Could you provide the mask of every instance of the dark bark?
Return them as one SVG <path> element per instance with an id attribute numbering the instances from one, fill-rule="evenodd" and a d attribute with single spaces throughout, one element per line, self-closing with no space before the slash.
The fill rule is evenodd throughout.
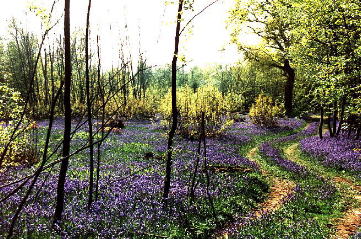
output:
<path id="1" fill-rule="evenodd" d="M 90 87 L 89 64 L 89 30 L 90 16 L 91 4 L 91 0 L 89 0 L 88 5 L 87 17 L 86 24 L 85 48 L 85 55 L 86 67 L 85 71 L 86 77 L 86 92 L 87 110 L 88 132 L 89 154 L 89 179 L 88 202 L 88 208 L 89 210 L 93 201 L 93 195 L 94 173 L 94 154 L 92 124 L 92 111 L 90 91 Z"/>
<path id="2" fill-rule="evenodd" d="M 333 120 L 332 123 L 333 123 L 332 126 L 332 137 L 336 136 L 337 127 L 337 123 L 338 117 L 337 119 L 338 112 L 337 107 L 337 103 L 334 103 L 334 108 L 332 120 Z"/>
<path id="3" fill-rule="evenodd" d="M 204 165 L 204 169 L 206 176 L 206 188 L 207 196 L 212 212 L 212 214 L 217 224 L 218 224 L 218 222 L 216 212 L 214 205 L 213 200 L 210 193 L 210 179 L 208 163 L 207 156 L 206 140 L 205 121 L 205 114 L 206 113 L 202 112 L 202 123 L 201 123 L 203 139 L 203 149 Z"/>
<path id="4" fill-rule="evenodd" d="M 319 135 L 320 139 L 323 139 L 323 133 L 322 135 L 324 120 L 324 111 L 323 107 L 321 107 L 320 114 L 320 120 L 319 127 L 318 132 L 319 130 Z"/>
<path id="5" fill-rule="evenodd" d="M 203 128 L 202 126 L 203 122 L 202 120 L 199 130 L 199 137 L 198 142 L 197 155 L 195 167 L 194 172 L 193 172 L 191 177 L 192 177 L 190 189 L 189 195 L 191 203 L 194 199 L 194 194 L 196 187 L 196 178 L 198 173 L 198 169 L 201 155 L 201 148 L 203 136 Z"/>
<path id="6" fill-rule="evenodd" d="M 50 50 L 50 46 L 49 48 L 49 52 L 50 68 L 50 73 L 51 89 L 51 98 L 54 98 L 55 96 L 55 87 L 54 70 L 54 55 L 55 53 L 51 51 Z"/>
<path id="7" fill-rule="evenodd" d="M 64 35 L 65 57 L 65 66 L 64 89 L 64 126 L 63 149 L 62 154 L 63 158 L 61 162 L 58 183 L 57 188 L 56 203 L 54 217 L 54 224 L 59 223 L 61 220 L 64 207 L 64 200 L 65 194 L 64 189 L 68 167 L 69 161 L 70 146 L 71 138 L 71 104 L 70 100 L 71 92 L 71 76 L 72 76 L 70 40 L 70 0 L 65 0 L 64 17 Z"/>
<path id="8" fill-rule="evenodd" d="M 44 95 L 45 93 L 44 100 L 44 104 L 47 105 L 49 104 L 49 94 L 48 77 L 48 63 L 47 58 L 48 56 L 46 50 L 44 50 L 44 63 L 41 59 L 41 64 L 43 72 L 44 82 Z"/>
<path id="9" fill-rule="evenodd" d="M 123 96 L 123 100 L 124 108 L 126 108 L 127 104 L 127 93 L 128 95 L 127 91 L 126 78 L 126 73 L 125 66 L 122 74 L 122 82 L 123 86 L 122 88 Z"/>
<path id="10" fill-rule="evenodd" d="M 285 59 L 284 61 L 284 65 L 283 69 L 286 74 L 287 78 L 286 80 L 284 94 L 285 108 L 286 112 L 286 116 L 291 117 L 293 114 L 293 95 L 295 79 L 295 70 L 291 67 L 288 59 Z"/>
<path id="11" fill-rule="evenodd" d="M 105 113 L 105 105 L 106 107 L 105 100 L 104 89 L 101 83 L 101 74 L 100 53 L 99 40 L 99 36 L 97 36 L 97 46 L 98 60 L 97 79 L 98 87 L 99 91 L 99 95 L 101 98 L 102 104 L 101 111 L 102 109 L 101 120 L 101 136 L 103 139 L 104 135 Z M 99 188 L 100 169 L 101 153 L 101 148 L 102 142 L 99 142 L 97 146 L 97 162 L 96 179 L 95 196 L 95 200 L 98 200 Z"/>
<path id="12" fill-rule="evenodd" d="M 345 96 L 342 100 L 341 107 L 340 119 L 336 134 L 336 136 L 339 136 L 340 132 L 341 132 L 342 126 L 344 122 L 345 107 L 346 103 Z"/>
<path id="13" fill-rule="evenodd" d="M 329 132 L 331 138 L 332 136 L 333 138 L 334 134 L 331 124 L 331 114 L 329 114 L 327 120 L 327 125 Z"/>
<path id="14" fill-rule="evenodd" d="M 171 182 L 172 161 L 173 145 L 173 141 L 175 133 L 177 128 L 178 120 L 178 114 L 176 102 L 176 87 L 177 67 L 178 53 L 179 49 L 180 29 L 180 23 L 181 23 L 184 0 L 179 0 L 178 7 L 177 18 L 175 38 L 175 45 L 172 63 L 172 74 L 171 83 L 172 87 L 171 91 L 172 95 L 172 123 L 170 131 L 168 137 L 167 156 L 166 169 L 166 174 L 164 184 L 163 198 L 165 202 L 168 198 Z"/>

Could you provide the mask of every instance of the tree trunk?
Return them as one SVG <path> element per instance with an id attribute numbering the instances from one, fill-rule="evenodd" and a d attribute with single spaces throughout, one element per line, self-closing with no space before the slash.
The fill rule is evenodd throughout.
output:
<path id="1" fill-rule="evenodd" d="M 333 119 L 332 124 L 333 122 L 332 129 L 332 133 L 333 137 L 336 136 L 337 126 L 337 119 L 338 111 L 337 106 L 338 108 L 336 101 L 334 104 L 333 118 L 332 116 Z"/>
<path id="2" fill-rule="evenodd" d="M 206 175 L 206 188 L 207 196 L 212 212 L 212 214 L 216 222 L 217 225 L 218 223 L 216 212 L 214 205 L 213 200 L 210 193 L 210 179 L 208 163 L 207 155 L 206 140 L 205 121 L 205 114 L 206 113 L 202 112 L 202 124 L 201 122 L 203 141 L 203 152 L 204 166 L 204 171 Z"/>
<path id="3" fill-rule="evenodd" d="M 288 59 L 285 59 L 284 64 L 284 70 L 287 76 L 286 82 L 285 85 L 284 98 L 285 104 L 286 116 L 291 117 L 293 113 L 293 95 L 295 79 L 295 70 L 291 67 Z"/>
<path id="4" fill-rule="evenodd" d="M 342 126 L 344 122 L 344 118 L 345 108 L 346 102 L 345 98 L 346 98 L 345 96 L 342 100 L 341 107 L 340 119 L 338 127 L 336 134 L 336 136 L 339 136 L 340 132 L 341 132 Z"/>
<path id="5" fill-rule="evenodd" d="M 101 118 L 101 138 L 104 138 L 104 134 L 105 116 L 105 101 L 104 88 L 102 84 L 101 83 L 101 66 L 100 53 L 99 40 L 99 36 L 97 36 L 97 47 L 98 59 L 97 78 L 98 88 L 100 93 L 99 93 L 101 100 L 102 104 L 101 111 L 102 109 Z M 101 152 L 101 148 L 102 142 L 99 142 L 97 146 L 97 162 L 96 177 L 95 198 L 96 202 L 98 200 L 99 188 L 100 168 Z"/>
<path id="6" fill-rule="evenodd" d="M 56 206 L 54 216 L 54 224 L 61 221 L 62 214 L 64 206 L 64 189 L 68 167 L 69 161 L 70 146 L 71 138 L 71 104 L 70 100 L 71 88 L 71 60 L 70 37 L 70 0 L 65 0 L 64 17 L 64 34 L 65 56 L 65 66 L 64 89 L 64 127 L 63 152 L 62 153 L 63 159 L 61 163 L 57 189 L 56 202 Z"/>
<path id="7" fill-rule="evenodd" d="M 178 114 L 176 100 L 177 100 L 176 95 L 176 89 L 177 67 L 177 63 L 179 47 L 180 29 L 180 23 L 181 23 L 184 0 L 179 0 L 178 6 L 177 19 L 176 27 L 175 42 L 175 46 L 172 63 L 172 74 L 171 83 L 172 87 L 171 91 L 172 95 L 172 123 L 170 131 L 168 137 L 167 156 L 166 169 L 166 174 L 164 184 L 163 199 L 165 203 L 168 198 L 169 192 L 170 190 L 172 165 L 173 141 L 174 137 L 177 127 Z"/>
<path id="8" fill-rule="evenodd" d="M 327 124 L 330 135 L 330 137 L 334 137 L 334 133 L 331 125 L 331 114 L 329 114 L 327 120 Z"/>
<path id="9" fill-rule="evenodd" d="M 48 56 L 46 50 L 44 50 L 44 63 L 41 59 L 41 64 L 43 72 L 44 82 L 44 103 L 46 107 L 49 103 L 49 95 L 48 78 L 48 63 L 47 58 Z"/>
<path id="10" fill-rule="evenodd" d="M 320 139 L 323 139 L 323 133 L 322 135 L 324 120 L 324 110 L 322 106 L 321 109 L 320 116 L 319 131 L 319 135 Z"/>
<path id="11" fill-rule="evenodd" d="M 88 208 L 89 210 L 93 201 L 94 167 L 94 150 L 93 141 L 92 118 L 91 100 L 90 93 L 90 87 L 89 64 L 89 26 L 90 18 L 91 0 L 89 0 L 88 4 L 88 8 L 86 24 L 85 48 L 85 54 L 86 68 L 85 72 L 86 76 L 86 92 L 87 110 L 88 132 L 89 155 L 89 179 L 88 202 Z"/>
<path id="12" fill-rule="evenodd" d="M 122 73 L 122 85 L 123 99 L 124 109 L 126 109 L 127 105 L 127 92 L 126 77 L 126 68 L 124 65 L 124 69 Z"/>
<path id="13" fill-rule="evenodd" d="M 204 117 L 201 118 L 202 121 L 199 130 L 199 135 L 197 152 L 197 156 L 194 171 L 190 174 L 192 174 L 191 179 L 192 177 L 191 183 L 189 195 L 191 203 L 194 199 L 196 186 L 196 178 L 198 173 L 198 169 L 201 155 L 201 148 L 203 136 L 203 125 Z M 203 112 L 202 111 L 202 116 L 203 116 Z"/>

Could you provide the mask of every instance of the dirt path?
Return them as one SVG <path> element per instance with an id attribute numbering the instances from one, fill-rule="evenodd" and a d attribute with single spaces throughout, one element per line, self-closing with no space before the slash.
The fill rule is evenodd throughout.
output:
<path id="1" fill-rule="evenodd" d="M 344 239 L 348 238 L 356 233 L 358 229 L 361 225 L 361 186 L 355 184 L 350 180 L 346 178 L 342 177 L 331 177 L 327 175 L 319 170 L 316 171 L 319 175 L 332 180 L 339 191 L 346 197 L 351 197 L 357 202 L 356 205 L 350 205 L 348 209 L 344 213 L 344 214 L 341 218 L 337 218 L 333 223 L 336 233 L 331 237 L 337 239 Z M 302 163 L 295 153 L 297 149 L 299 144 L 295 143 L 290 146 L 284 151 L 287 156 L 289 160 L 292 160 L 298 163 Z M 308 166 L 303 163 L 303 166 L 307 167 Z M 346 189 L 343 185 L 347 186 Z"/>
<path id="2" fill-rule="evenodd" d="M 235 231 L 254 219 L 255 220 L 260 219 L 261 217 L 276 211 L 282 206 L 289 196 L 293 193 L 296 186 L 293 182 L 283 179 L 275 177 L 269 174 L 266 170 L 261 168 L 261 173 L 270 177 L 272 181 L 272 185 L 270 189 L 270 192 L 266 200 L 262 203 L 252 212 L 246 217 L 241 217 L 236 219 L 235 222 L 229 224 L 224 228 L 217 233 L 216 232 L 215 238 L 220 239 L 228 239 L 229 235 L 235 232 Z M 251 150 L 247 155 L 247 158 L 252 161 L 257 162 L 257 147 Z"/>
<path id="3" fill-rule="evenodd" d="M 352 196 L 352 197 L 357 203 L 357 205 L 351 206 L 345 211 L 343 216 L 335 221 L 335 225 L 336 232 L 333 238 L 338 239 L 344 239 L 348 238 L 356 233 L 358 229 L 361 225 L 361 186 L 356 185 L 350 180 L 345 178 L 339 177 L 334 177 L 333 180 L 336 184 L 343 184 L 348 186 L 348 190 L 345 193 Z"/>

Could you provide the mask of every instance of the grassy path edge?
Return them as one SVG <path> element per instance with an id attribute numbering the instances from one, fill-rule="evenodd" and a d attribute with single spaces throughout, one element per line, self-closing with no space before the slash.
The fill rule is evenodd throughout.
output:
<path id="1" fill-rule="evenodd" d="M 341 176 L 335 176 L 331 174 L 321 170 L 316 166 L 312 167 L 312 171 L 317 172 L 317 174 L 325 178 L 332 180 L 338 190 L 342 193 L 343 197 L 351 196 L 356 202 L 356 205 L 350 205 L 344 213 L 342 217 L 335 219 L 333 223 L 336 233 L 331 237 L 337 239 L 344 239 L 348 238 L 356 233 L 358 229 L 361 225 L 361 186 L 357 185 L 351 180 L 345 177 Z M 299 150 L 299 143 L 294 143 L 283 150 L 288 159 L 298 163 L 305 167 L 309 169 L 310 165 L 302 160 L 298 155 L 297 151 Z"/>
<path id="2" fill-rule="evenodd" d="M 270 177 L 272 184 L 270 188 L 270 192 L 266 200 L 259 205 L 249 216 L 245 217 L 241 217 L 237 219 L 232 223 L 228 225 L 217 233 L 214 237 L 218 239 L 228 239 L 229 235 L 236 230 L 247 224 L 249 221 L 261 219 L 264 216 L 274 212 L 281 208 L 283 204 L 287 201 L 287 198 L 291 196 L 296 188 L 296 184 L 294 182 L 281 178 L 270 175 L 268 171 L 267 171 L 261 167 L 260 171 L 262 175 L 266 175 Z M 253 148 L 248 152 L 247 157 L 250 161 L 258 162 L 257 155 L 258 146 Z"/>

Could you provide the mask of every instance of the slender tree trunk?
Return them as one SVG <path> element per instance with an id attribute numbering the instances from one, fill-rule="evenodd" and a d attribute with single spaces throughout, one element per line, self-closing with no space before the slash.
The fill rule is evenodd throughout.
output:
<path id="1" fill-rule="evenodd" d="M 330 135 L 331 138 L 332 136 L 333 138 L 334 134 L 331 124 L 331 114 L 329 114 L 327 120 L 327 124 Z"/>
<path id="2" fill-rule="evenodd" d="M 295 79 L 295 70 L 291 67 L 288 59 L 287 58 L 284 62 L 284 70 L 287 75 L 287 77 L 285 85 L 284 98 L 285 104 L 286 116 L 291 117 L 293 113 L 293 95 Z"/>
<path id="3" fill-rule="evenodd" d="M 349 122 L 348 125 L 348 131 L 347 138 L 350 138 L 352 131 L 352 126 Z"/>
<path id="4" fill-rule="evenodd" d="M 88 208 L 89 210 L 93 201 L 93 195 L 94 173 L 94 153 L 93 140 L 92 119 L 92 115 L 90 91 L 90 87 L 89 64 L 89 30 L 90 16 L 91 4 L 91 0 L 89 0 L 88 5 L 87 17 L 86 24 L 85 48 L 85 55 L 86 67 L 85 71 L 86 79 L 86 90 L 87 110 L 88 132 L 89 154 L 89 179 L 88 202 Z"/>
<path id="5" fill-rule="evenodd" d="M 218 224 L 216 212 L 214 205 L 213 200 L 210 193 L 210 179 L 208 163 L 207 155 L 206 140 L 206 136 L 205 123 L 206 125 L 205 118 L 205 114 L 206 113 L 202 112 L 202 124 L 201 122 L 202 131 L 203 149 L 204 169 L 206 177 L 206 188 L 207 196 L 212 212 L 214 218 L 217 224 Z"/>
<path id="6" fill-rule="evenodd" d="M 47 106 L 49 102 L 49 95 L 48 78 L 48 63 L 47 58 L 48 56 L 46 50 L 44 50 L 44 63 L 41 59 L 41 64 L 43 72 L 44 80 L 44 100 L 45 106 Z"/>
<path id="7" fill-rule="evenodd" d="M 341 132 L 342 126 L 344 122 L 344 118 L 345 108 L 346 102 L 345 98 L 346 98 L 345 96 L 342 100 L 341 107 L 340 119 L 338 127 L 336 134 L 336 136 L 339 136 L 340 132 Z"/>
<path id="8" fill-rule="evenodd" d="M 70 146 L 71 138 L 71 104 L 70 100 L 71 90 L 71 78 L 72 74 L 71 69 L 71 60 L 70 37 L 70 0 L 65 0 L 64 17 L 64 34 L 65 56 L 65 66 L 64 89 L 64 125 L 64 129 L 63 150 L 62 155 L 64 158 L 61 163 L 59 176 L 57 188 L 56 203 L 55 211 L 54 216 L 54 224 L 58 224 L 61 220 L 64 207 L 64 198 L 65 194 L 64 189 L 68 167 L 69 161 Z"/>
<path id="9" fill-rule="evenodd" d="M 97 36 L 97 45 L 98 61 L 97 78 L 98 86 L 102 103 L 101 110 L 102 110 L 101 119 L 101 136 L 103 139 L 104 135 L 105 113 L 105 96 L 104 89 L 101 83 L 101 66 L 100 53 L 99 40 L 99 36 Z M 101 153 L 101 148 L 102 142 L 99 142 L 97 146 L 97 160 L 96 179 L 95 198 L 95 200 L 98 200 L 99 190 L 100 167 Z"/>
<path id="10" fill-rule="evenodd" d="M 127 105 L 127 93 L 126 78 L 126 68 L 124 65 L 124 69 L 122 73 L 122 83 L 123 87 L 122 85 L 123 99 L 124 109 L 126 109 Z"/>
<path id="11" fill-rule="evenodd" d="M 323 139 L 323 134 L 322 134 L 324 122 L 324 109 L 322 106 L 321 108 L 320 115 L 321 113 L 320 117 L 319 130 L 318 128 L 319 132 L 319 135 L 320 139 Z"/>
<path id="12" fill-rule="evenodd" d="M 333 122 L 332 127 L 332 135 L 333 137 L 336 136 L 337 126 L 337 119 L 338 111 L 337 107 L 338 107 L 336 102 L 335 101 L 334 106 L 333 116 L 332 119 L 333 119 L 332 124 Z"/>
<path id="13" fill-rule="evenodd" d="M 176 101 L 177 101 L 176 95 L 176 91 L 177 65 L 178 53 L 179 49 L 180 29 L 180 23 L 181 23 L 184 0 L 179 0 L 178 6 L 177 19 L 176 28 L 175 41 L 175 45 L 172 63 L 172 74 L 171 83 L 172 87 L 171 91 L 172 95 L 172 123 L 170 131 L 168 137 L 167 156 L 166 169 L 166 174 L 164 183 L 164 187 L 163 198 L 165 202 L 168 198 L 171 182 L 172 161 L 173 145 L 173 141 L 177 127 L 178 122 L 178 114 Z"/>
<path id="14" fill-rule="evenodd" d="M 196 178 L 198 173 L 198 169 L 201 155 L 201 148 L 203 136 L 203 129 L 202 125 L 203 123 L 202 121 L 199 130 L 199 137 L 198 142 L 197 155 L 195 167 L 194 172 L 193 172 L 191 177 L 192 177 L 190 190 L 189 195 L 191 203 L 192 202 L 194 198 L 195 194 L 196 184 Z"/>
<path id="15" fill-rule="evenodd" d="M 55 87 L 54 70 L 54 58 L 55 52 L 54 54 L 54 49 L 50 50 L 50 46 L 49 48 L 49 52 L 50 68 L 50 73 L 51 89 L 51 98 L 53 99 L 55 96 Z"/>

